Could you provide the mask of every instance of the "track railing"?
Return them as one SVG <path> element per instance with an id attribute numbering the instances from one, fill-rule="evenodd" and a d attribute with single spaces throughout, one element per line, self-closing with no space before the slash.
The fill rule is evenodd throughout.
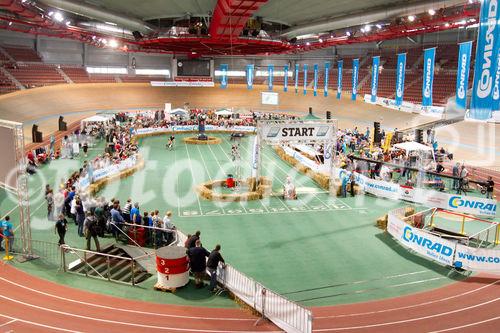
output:
<path id="1" fill-rule="evenodd" d="M 287 332 L 300 333 L 308 333 L 312 332 L 312 315 L 311 311 L 304 307 L 265 287 L 261 284 L 243 274 L 230 265 L 226 264 L 225 266 L 219 264 L 217 279 L 223 286 L 241 300 L 261 314 L 263 318 L 268 319 L 279 327 Z"/>

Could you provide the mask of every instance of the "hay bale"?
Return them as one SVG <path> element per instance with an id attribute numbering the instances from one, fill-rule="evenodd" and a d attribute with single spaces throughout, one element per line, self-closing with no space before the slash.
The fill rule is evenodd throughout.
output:
<path id="1" fill-rule="evenodd" d="M 410 206 L 406 207 L 405 206 L 405 210 L 404 214 L 406 214 L 403 216 L 407 217 L 415 214 L 415 208 Z"/>
<path id="2" fill-rule="evenodd" d="M 388 214 L 385 214 L 385 215 L 377 219 L 376 223 L 377 227 L 383 230 L 386 230 L 387 228 L 388 218 Z"/>

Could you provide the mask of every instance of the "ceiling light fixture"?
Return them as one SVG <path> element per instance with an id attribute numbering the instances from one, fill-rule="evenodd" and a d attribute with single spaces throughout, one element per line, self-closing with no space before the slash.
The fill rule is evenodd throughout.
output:
<path id="1" fill-rule="evenodd" d="M 366 26 L 365 24 L 365 31 L 368 32 L 371 30 L 371 26 L 367 24 Z"/>
<path id="2" fill-rule="evenodd" d="M 109 41 L 109 46 L 113 48 L 119 47 L 118 46 L 118 42 L 115 40 L 113 39 Z"/>
<path id="3" fill-rule="evenodd" d="M 433 9 L 429 9 L 428 11 L 429 15 L 431 15 L 432 16 L 436 14 L 436 11 Z"/>
<path id="4" fill-rule="evenodd" d="M 377 29 L 381 29 L 383 27 L 379 24 L 376 24 Z"/>
<path id="5" fill-rule="evenodd" d="M 324 41 L 320 38 L 319 37 L 319 42 L 322 43 Z"/>
<path id="6" fill-rule="evenodd" d="M 413 15 L 409 15 L 408 18 L 409 21 L 411 22 L 415 21 L 415 16 Z"/>
<path id="7" fill-rule="evenodd" d="M 53 16 L 54 19 L 59 22 L 62 22 L 64 19 L 63 15 L 59 12 L 55 12 Z"/>
<path id="8" fill-rule="evenodd" d="M 346 31 L 346 36 L 350 37 L 351 36 L 351 32 L 350 31 Z"/>

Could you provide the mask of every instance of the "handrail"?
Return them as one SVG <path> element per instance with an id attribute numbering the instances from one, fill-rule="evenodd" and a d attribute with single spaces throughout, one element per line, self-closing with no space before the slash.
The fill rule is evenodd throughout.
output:
<path id="1" fill-rule="evenodd" d="M 133 260 L 133 258 L 127 257 L 118 256 L 105 253 L 98 252 L 89 250 L 80 249 L 71 247 L 71 246 L 64 244 L 60 246 L 62 249 L 66 249 L 70 251 L 78 251 L 93 254 L 93 255 L 106 256 L 112 258 L 126 260 Z"/>
<path id="2" fill-rule="evenodd" d="M 146 254 L 148 254 L 136 241 L 131 238 L 113 222 L 110 223 L 110 224 L 123 234 L 126 238 L 132 242 L 138 247 Z M 125 223 L 120 223 L 125 225 L 127 224 Z"/>
<path id="3" fill-rule="evenodd" d="M 174 234 L 175 238 L 173 242 L 170 244 L 176 244 L 178 241 L 179 240 L 177 228 L 174 227 L 174 229 L 166 229 L 158 227 L 148 226 L 143 225 L 139 224 L 127 223 L 121 223 L 124 225 L 132 227 L 139 227 L 153 230 L 165 232 L 169 233 Z"/>

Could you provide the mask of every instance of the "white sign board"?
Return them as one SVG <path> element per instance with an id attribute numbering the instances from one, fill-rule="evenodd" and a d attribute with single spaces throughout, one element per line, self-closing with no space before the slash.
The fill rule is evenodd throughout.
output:
<path id="1" fill-rule="evenodd" d="M 213 81 L 151 81 L 150 84 L 154 87 L 214 87 L 215 85 Z"/>
<path id="2" fill-rule="evenodd" d="M 278 105 L 279 103 L 279 97 L 278 93 L 274 92 L 261 92 L 261 103 L 264 105 Z"/>
<path id="3" fill-rule="evenodd" d="M 333 141 L 335 137 L 335 125 L 332 123 L 287 123 L 263 122 L 259 122 L 261 139 L 271 143 L 286 142 L 300 142 L 323 141 Z"/>

